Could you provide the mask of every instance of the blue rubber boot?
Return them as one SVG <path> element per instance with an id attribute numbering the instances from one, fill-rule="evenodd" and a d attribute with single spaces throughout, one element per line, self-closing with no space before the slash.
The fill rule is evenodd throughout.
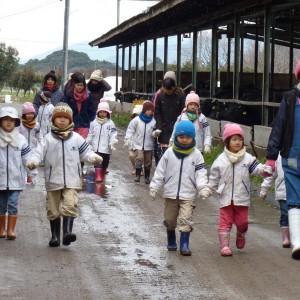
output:
<path id="1" fill-rule="evenodd" d="M 167 237 L 168 243 L 167 247 L 168 251 L 177 251 L 176 236 L 175 230 L 167 230 Z"/>
<path id="2" fill-rule="evenodd" d="M 180 243 L 180 254 L 184 256 L 191 256 L 192 253 L 191 252 L 189 248 L 189 240 L 190 232 L 181 232 Z"/>

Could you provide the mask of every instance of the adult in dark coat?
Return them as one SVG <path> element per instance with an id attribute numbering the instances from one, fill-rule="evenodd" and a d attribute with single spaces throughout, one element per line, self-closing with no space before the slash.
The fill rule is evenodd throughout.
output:
<path id="1" fill-rule="evenodd" d="M 40 106 L 40 97 L 41 93 L 47 91 L 51 92 L 51 103 L 54 107 L 58 102 L 63 102 L 63 94 L 61 90 L 59 88 L 57 84 L 57 78 L 55 74 L 55 71 L 51 70 L 50 72 L 45 75 L 42 89 L 38 92 L 36 94 L 33 101 L 33 105 L 35 109 L 36 113 L 37 113 Z"/>
<path id="2" fill-rule="evenodd" d="M 101 70 L 96 70 L 91 74 L 90 79 L 87 85 L 88 90 L 92 93 L 91 94 L 94 104 L 95 111 L 97 111 L 98 105 L 101 99 L 103 98 L 104 92 L 111 90 L 112 87 L 104 80 L 102 74 Z"/>

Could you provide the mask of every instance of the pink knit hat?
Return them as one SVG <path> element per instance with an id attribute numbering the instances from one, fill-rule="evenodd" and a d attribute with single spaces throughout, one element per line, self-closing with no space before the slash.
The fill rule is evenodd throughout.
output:
<path id="1" fill-rule="evenodd" d="M 295 69 L 295 73 L 294 73 L 297 81 L 298 79 L 299 81 L 300 77 L 299 79 L 300 75 L 300 59 L 297 64 Z"/>
<path id="2" fill-rule="evenodd" d="M 102 98 L 101 100 L 100 98 L 100 104 L 99 102 L 97 110 L 96 114 L 98 115 L 98 112 L 101 111 L 105 111 L 111 115 L 112 111 L 110 109 L 108 102 L 107 103 L 106 99 Z"/>
<path id="3" fill-rule="evenodd" d="M 32 103 L 30 102 L 25 102 L 22 107 L 22 115 L 26 114 L 27 113 L 33 113 L 35 114 L 36 112 L 34 107 Z"/>
<path id="4" fill-rule="evenodd" d="M 244 137 L 244 133 L 240 125 L 233 123 L 228 123 L 224 125 L 223 140 L 224 141 L 230 137 L 234 135 L 240 135 L 243 139 Z"/>
<path id="5" fill-rule="evenodd" d="M 198 95 L 193 91 L 191 91 L 187 96 L 186 98 L 185 105 L 187 107 L 189 103 L 196 103 L 199 107 L 200 105 L 200 99 Z"/>

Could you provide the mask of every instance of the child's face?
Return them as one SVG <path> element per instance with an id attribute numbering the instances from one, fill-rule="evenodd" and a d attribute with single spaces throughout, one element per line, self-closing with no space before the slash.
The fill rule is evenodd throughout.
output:
<path id="1" fill-rule="evenodd" d="M 108 117 L 108 113 L 106 111 L 102 111 L 102 110 L 98 112 L 98 116 L 100 119 L 104 119 L 104 118 Z"/>
<path id="2" fill-rule="evenodd" d="M 149 116 L 153 116 L 153 111 L 151 110 L 147 110 L 145 113 L 145 115 Z"/>
<path id="3" fill-rule="evenodd" d="M 4 131 L 9 132 L 13 131 L 14 127 L 15 129 L 16 120 L 10 117 L 6 116 L 2 118 L 1 119 L 1 126 Z"/>
<path id="4" fill-rule="evenodd" d="M 67 118 L 63 116 L 58 116 L 60 117 L 56 117 L 54 120 L 54 125 L 59 128 L 62 129 L 63 129 L 70 125 L 70 120 Z"/>
<path id="5" fill-rule="evenodd" d="M 76 88 L 77 92 L 81 93 L 84 89 L 84 84 L 82 83 L 76 83 L 75 86 L 75 90 Z"/>
<path id="6" fill-rule="evenodd" d="M 50 85 L 54 85 L 55 83 L 55 82 L 50 76 L 46 81 L 47 84 Z"/>
<path id="7" fill-rule="evenodd" d="M 197 111 L 199 107 L 197 103 L 189 103 L 187 107 L 188 112 L 189 111 L 193 111 L 193 112 Z"/>
<path id="8" fill-rule="evenodd" d="M 187 135 L 181 135 L 177 137 L 177 141 L 180 145 L 184 146 L 188 146 L 192 144 L 193 142 L 193 138 Z"/>
<path id="9" fill-rule="evenodd" d="M 25 120 L 30 121 L 34 120 L 35 116 L 36 115 L 32 112 L 28 113 L 27 113 L 23 116 L 25 116 Z"/>
<path id="10" fill-rule="evenodd" d="M 230 139 L 228 147 L 230 152 L 236 153 L 242 149 L 244 145 L 244 141 L 242 137 L 239 135 L 233 135 Z"/>

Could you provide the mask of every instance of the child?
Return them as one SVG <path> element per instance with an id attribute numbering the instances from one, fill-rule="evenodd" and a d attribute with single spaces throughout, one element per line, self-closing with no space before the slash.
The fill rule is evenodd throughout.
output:
<path id="1" fill-rule="evenodd" d="M 233 254 L 229 246 L 230 236 L 230 232 L 233 224 L 235 224 L 237 229 L 236 242 L 236 247 L 242 250 L 245 246 L 245 237 L 248 227 L 248 208 L 250 204 L 250 175 L 259 176 L 265 175 L 267 176 L 272 175 L 270 168 L 263 165 L 256 161 L 255 157 L 246 152 L 244 144 L 244 133 L 240 125 L 227 123 L 224 127 L 223 140 L 225 145 L 224 150 L 213 163 L 211 167 L 209 179 L 209 187 L 218 193 L 218 197 L 220 204 L 220 217 L 218 233 L 221 246 L 221 256 L 232 256 Z"/>
<path id="2" fill-rule="evenodd" d="M 60 238 L 61 216 L 63 217 L 63 245 L 67 246 L 76 241 L 76 236 L 72 231 L 74 218 L 78 217 L 78 205 L 77 190 L 82 189 L 82 173 L 80 160 L 88 161 L 93 164 L 101 164 L 102 158 L 93 152 L 91 148 L 79 134 L 73 132 L 74 123 L 72 117 L 72 109 L 65 103 L 60 102 L 55 107 L 53 111 L 51 127 L 51 132 L 45 136 L 43 140 L 33 152 L 27 165 L 28 169 L 35 169 L 40 161 L 45 160 L 45 170 L 44 168 L 47 197 L 46 205 L 47 207 L 47 217 L 50 221 L 52 237 L 49 243 L 49 247 L 56 247 L 60 245 Z"/>
<path id="3" fill-rule="evenodd" d="M 24 136 L 20 134 L 16 127 L 20 125 L 20 119 L 18 118 L 18 114 L 15 108 L 9 107 L 3 107 L 0 112 L 0 168 L 1 172 L 0 181 L 0 238 L 6 238 L 9 240 L 15 240 L 16 238 L 14 231 L 17 220 L 18 210 L 18 199 L 21 191 L 25 189 L 26 185 L 25 181 L 26 175 L 26 168 L 25 170 L 26 163 L 30 155 L 30 148 Z M 29 174 L 33 180 L 37 173 L 28 171 Z M 5 234 L 6 214 L 8 212 L 7 231 Z"/>
<path id="4" fill-rule="evenodd" d="M 49 132 L 50 132 L 50 126 L 51 122 L 52 114 L 54 107 L 51 103 L 51 92 L 45 91 L 40 93 L 40 103 L 41 105 L 38 110 L 38 122 L 40 125 L 40 130 L 43 137 Z"/>
<path id="5" fill-rule="evenodd" d="M 37 147 L 37 144 L 41 142 L 43 137 L 42 136 L 40 130 L 40 126 L 36 119 L 36 114 L 35 109 L 32 103 L 30 102 L 26 102 L 23 104 L 22 111 L 22 117 L 21 121 L 22 121 L 19 128 L 19 133 L 20 133 L 26 138 L 29 145 L 31 149 L 32 150 Z M 32 182 L 31 178 L 27 175 L 27 183 L 31 183 Z"/>
<path id="6" fill-rule="evenodd" d="M 100 155 L 103 159 L 102 165 L 95 165 L 95 172 L 96 182 L 100 182 L 104 181 L 106 170 L 109 164 L 110 155 L 115 148 L 114 145 L 118 142 L 117 137 L 117 130 L 114 123 L 110 118 L 112 112 L 111 112 L 108 104 L 105 99 L 101 99 L 96 113 L 96 119 L 92 122 L 90 127 L 89 132 L 87 139 L 87 143 L 91 144 L 93 151 Z"/>
<path id="7" fill-rule="evenodd" d="M 195 138 L 196 142 L 196 146 L 201 153 L 210 153 L 211 149 L 211 142 L 212 138 L 210 128 L 205 116 L 200 112 L 198 113 L 200 106 L 200 99 L 198 95 L 192 90 L 187 96 L 185 102 L 185 107 L 174 126 L 175 130 L 176 126 L 180 120 L 190 120 L 194 125 L 196 133 L 196 137 Z M 170 140 L 170 145 L 172 145 L 174 139 L 174 129 Z"/>
<path id="8" fill-rule="evenodd" d="M 136 176 L 134 180 L 136 182 L 140 182 L 140 178 L 143 165 L 144 165 L 145 184 L 150 184 L 150 173 L 152 165 L 153 140 L 152 135 L 153 130 L 155 126 L 155 121 L 153 117 L 154 111 L 154 107 L 151 101 L 144 101 L 142 111 L 138 116 L 131 120 L 128 126 L 125 137 L 125 142 L 124 146 L 132 145 L 132 149 L 137 151 L 136 161 L 135 165 L 136 169 Z"/>
<path id="9" fill-rule="evenodd" d="M 87 89 L 86 80 L 84 75 L 78 72 L 75 72 L 72 77 L 74 82 L 74 86 L 68 89 L 64 97 L 64 101 L 70 106 L 73 112 L 74 126 L 74 132 L 76 132 L 82 136 L 85 140 L 87 137 L 89 132 L 90 124 L 95 118 L 95 112 L 93 100 L 91 94 Z"/>
<path id="10" fill-rule="evenodd" d="M 165 199 L 164 224 L 167 229 L 167 238 L 168 242 L 167 249 L 170 251 L 176 251 L 177 249 L 175 230 L 177 226 L 177 218 L 179 218 L 179 231 L 181 232 L 180 243 L 180 255 L 190 256 L 191 252 L 189 248 L 189 239 L 190 233 L 193 229 L 193 209 L 196 207 L 194 201 L 198 192 L 201 197 L 206 197 L 209 190 L 207 186 L 207 172 L 205 166 L 203 157 L 201 153 L 195 146 L 195 129 L 192 123 L 187 120 L 182 120 L 176 125 L 174 136 L 174 140 L 172 147 L 168 148 L 160 160 L 157 167 L 154 175 L 150 184 L 150 195 L 154 200 L 159 189 L 163 188 L 164 192 L 163 196 Z"/>
<path id="11" fill-rule="evenodd" d="M 284 173 L 282 167 L 282 158 L 279 154 L 276 164 L 275 170 L 272 176 L 266 177 L 261 185 L 260 198 L 265 199 L 269 190 L 274 182 L 275 180 L 275 198 L 278 202 L 280 207 L 280 223 L 282 238 L 282 247 L 286 248 L 290 248 L 291 246 L 290 236 L 289 232 L 288 211 L 286 203 L 286 191 L 284 177 Z"/>

